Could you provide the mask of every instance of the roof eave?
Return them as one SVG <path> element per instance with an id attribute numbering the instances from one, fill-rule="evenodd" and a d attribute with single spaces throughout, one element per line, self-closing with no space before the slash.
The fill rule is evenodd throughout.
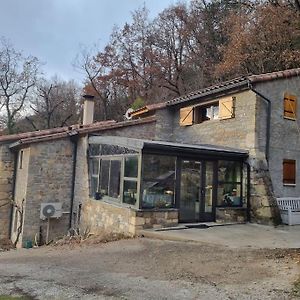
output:
<path id="1" fill-rule="evenodd" d="M 173 103 L 172 100 L 168 102 L 167 101 L 167 106 L 174 106 L 179 105 L 186 102 L 190 102 L 194 100 L 198 100 L 202 98 L 207 98 L 214 95 L 223 93 L 225 92 L 242 91 L 249 89 L 248 85 L 249 81 L 246 79 L 242 81 L 237 83 L 230 84 L 230 85 L 218 88 L 201 93 L 189 96 L 181 100 L 176 101 L 176 99 Z"/>

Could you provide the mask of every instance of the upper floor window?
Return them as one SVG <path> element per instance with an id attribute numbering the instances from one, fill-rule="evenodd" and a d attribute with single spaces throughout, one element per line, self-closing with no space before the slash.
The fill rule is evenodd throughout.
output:
<path id="1" fill-rule="evenodd" d="M 283 162 L 283 184 L 290 185 L 288 184 L 295 185 L 296 183 L 296 160 L 286 159 L 284 159 Z"/>
<path id="2" fill-rule="evenodd" d="M 288 93 L 285 93 L 284 96 L 284 118 L 295 120 L 296 120 L 297 114 L 297 97 Z"/>
<path id="3" fill-rule="evenodd" d="M 192 106 L 186 107 L 180 109 L 180 126 L 185 126 L 202 123 L 202 122 L 217 119 L 228 119 L 234 117 L 235 109 L 235 97 L 227 97 L 215 102 Z"/>

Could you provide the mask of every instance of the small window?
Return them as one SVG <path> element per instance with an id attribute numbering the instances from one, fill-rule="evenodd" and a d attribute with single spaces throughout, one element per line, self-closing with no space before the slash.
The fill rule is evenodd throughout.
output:
<path id="1" fill-rule="evenodd" d="M 217 119 L 227 119 L 235 117 L 235 97 L 226 97 L 222 98 L 218 101 L 213 102 L 208 104 L 201 104 L 201 105 L 185 107 L 180 109 L 180 126 L 187 126 L 201 123 L 205 121 Z"/>
<path id="2" fill-rule="evenodd" d="M 215 103 L 203 106 L 196 106 L 194 109 L 194 123 L 197 124 L 201 123 L 205 121 L 216 119 L 218 119 L 219 111 L 219 102 L 217 102 Z"/>
<path id="3" fill-rule="evenodd" d="M 284 96 L 284 118 L 295 120 L 296 120 L 297 104 L 297 97 L 294 95 L 288 94 L 290 93 L 285 93 Z"/>
<path id="4" fill-rule="evenodd" d="M 288 184 L 295 185 L 296 183 L 296 160 L 285 159 L 284 161 L 283 159 L 283 184 L 290 185 Z"/>

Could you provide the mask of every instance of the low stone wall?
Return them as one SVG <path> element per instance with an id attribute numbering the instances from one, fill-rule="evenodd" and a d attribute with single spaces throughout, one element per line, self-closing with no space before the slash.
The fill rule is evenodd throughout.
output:
<path id="1" fill-rule="evenodd" d="M 234 207 L 227 207 L 225 208 L 216 208 L 216 222 L 222 223 L 229 222 L 239 222 L 237 223 L 247 222 L 247 210 L 246 208 Z"/>
<path id="2" fill-rule="evenodd" d="M 145 211 L 136 209 L 113 203 L 109 203 L 90 199 L 84 202 L 82 210 L 82 216 L 80 224 L 81 231 L 87 229 L 94 233 L 99 233 L 103 231 L 110 232 L 121 233 L 132 236 L 136 235 L 139 230 L 150 228 L 160 228 L 168 226 L 174 226 L 178 224 L 178 211 L 174 209 L 168 210 L 152 210 Z"/>
<path id="3" fill-rule="evenodd" d="M 158 210 L 145 210 L 137 211 L 136 214 L 136 230 L 155 228 L 170 227 L 178 225 L 178 210 L 176 209 L 162 209 Z"/>

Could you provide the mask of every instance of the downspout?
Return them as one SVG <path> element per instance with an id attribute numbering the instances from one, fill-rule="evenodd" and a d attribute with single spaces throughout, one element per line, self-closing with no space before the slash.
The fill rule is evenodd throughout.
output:
<path id="1" fill-rule="evenodd" d="M 15 201 L 15 197 L 16 179 L 17 172 L 18 160 L 18 151 L 14 151 L 14 162 L 13 179 L 12 196 L 13 203 Z M 13 216 L 13 211 L 14 205 L 12 202 L 11 207 L 10 215 L 9 230 L 9 238 L 10 240 L 12 236 L 12 232 Z"/>
<path id="2" fill-rule="evenodd" d="M 78 136 L 78 134 L 77 132 L 73 132 L 71 133 L 70 134 L 70 139 L 73 144 L 73 160 L 72 173 L 71 192 L 70 207 L 69 226 L 69 231 L 72 227 L 72 223 L 74 208 L 73 209 L 74 204 L 75 188 L 76 171 L 77 157 Z"/>
<path id="3" fill-rule="evenodd" d="M 251 211 L 250 194 L 251 191 L 250 186 L 250 178 L 251 168 L 249 163 L 248 162 L 244 162 L 244 163 L 247 167 L 247 222 L 251 222 Z"/>
<path id="4" fill-rule="evenodd" d="M 267 118 L 266 137 L 266 142 L 265 155 L 267 163 L 269 164 L 270 143 L 270 138 L 271 120 L 271 100 L 269 99 L 258 91 L 253 88 L 252 84 L 248 79 L 248 86 L 251 91 L 252 91 L 264 100 L 267 104 Z"/>

